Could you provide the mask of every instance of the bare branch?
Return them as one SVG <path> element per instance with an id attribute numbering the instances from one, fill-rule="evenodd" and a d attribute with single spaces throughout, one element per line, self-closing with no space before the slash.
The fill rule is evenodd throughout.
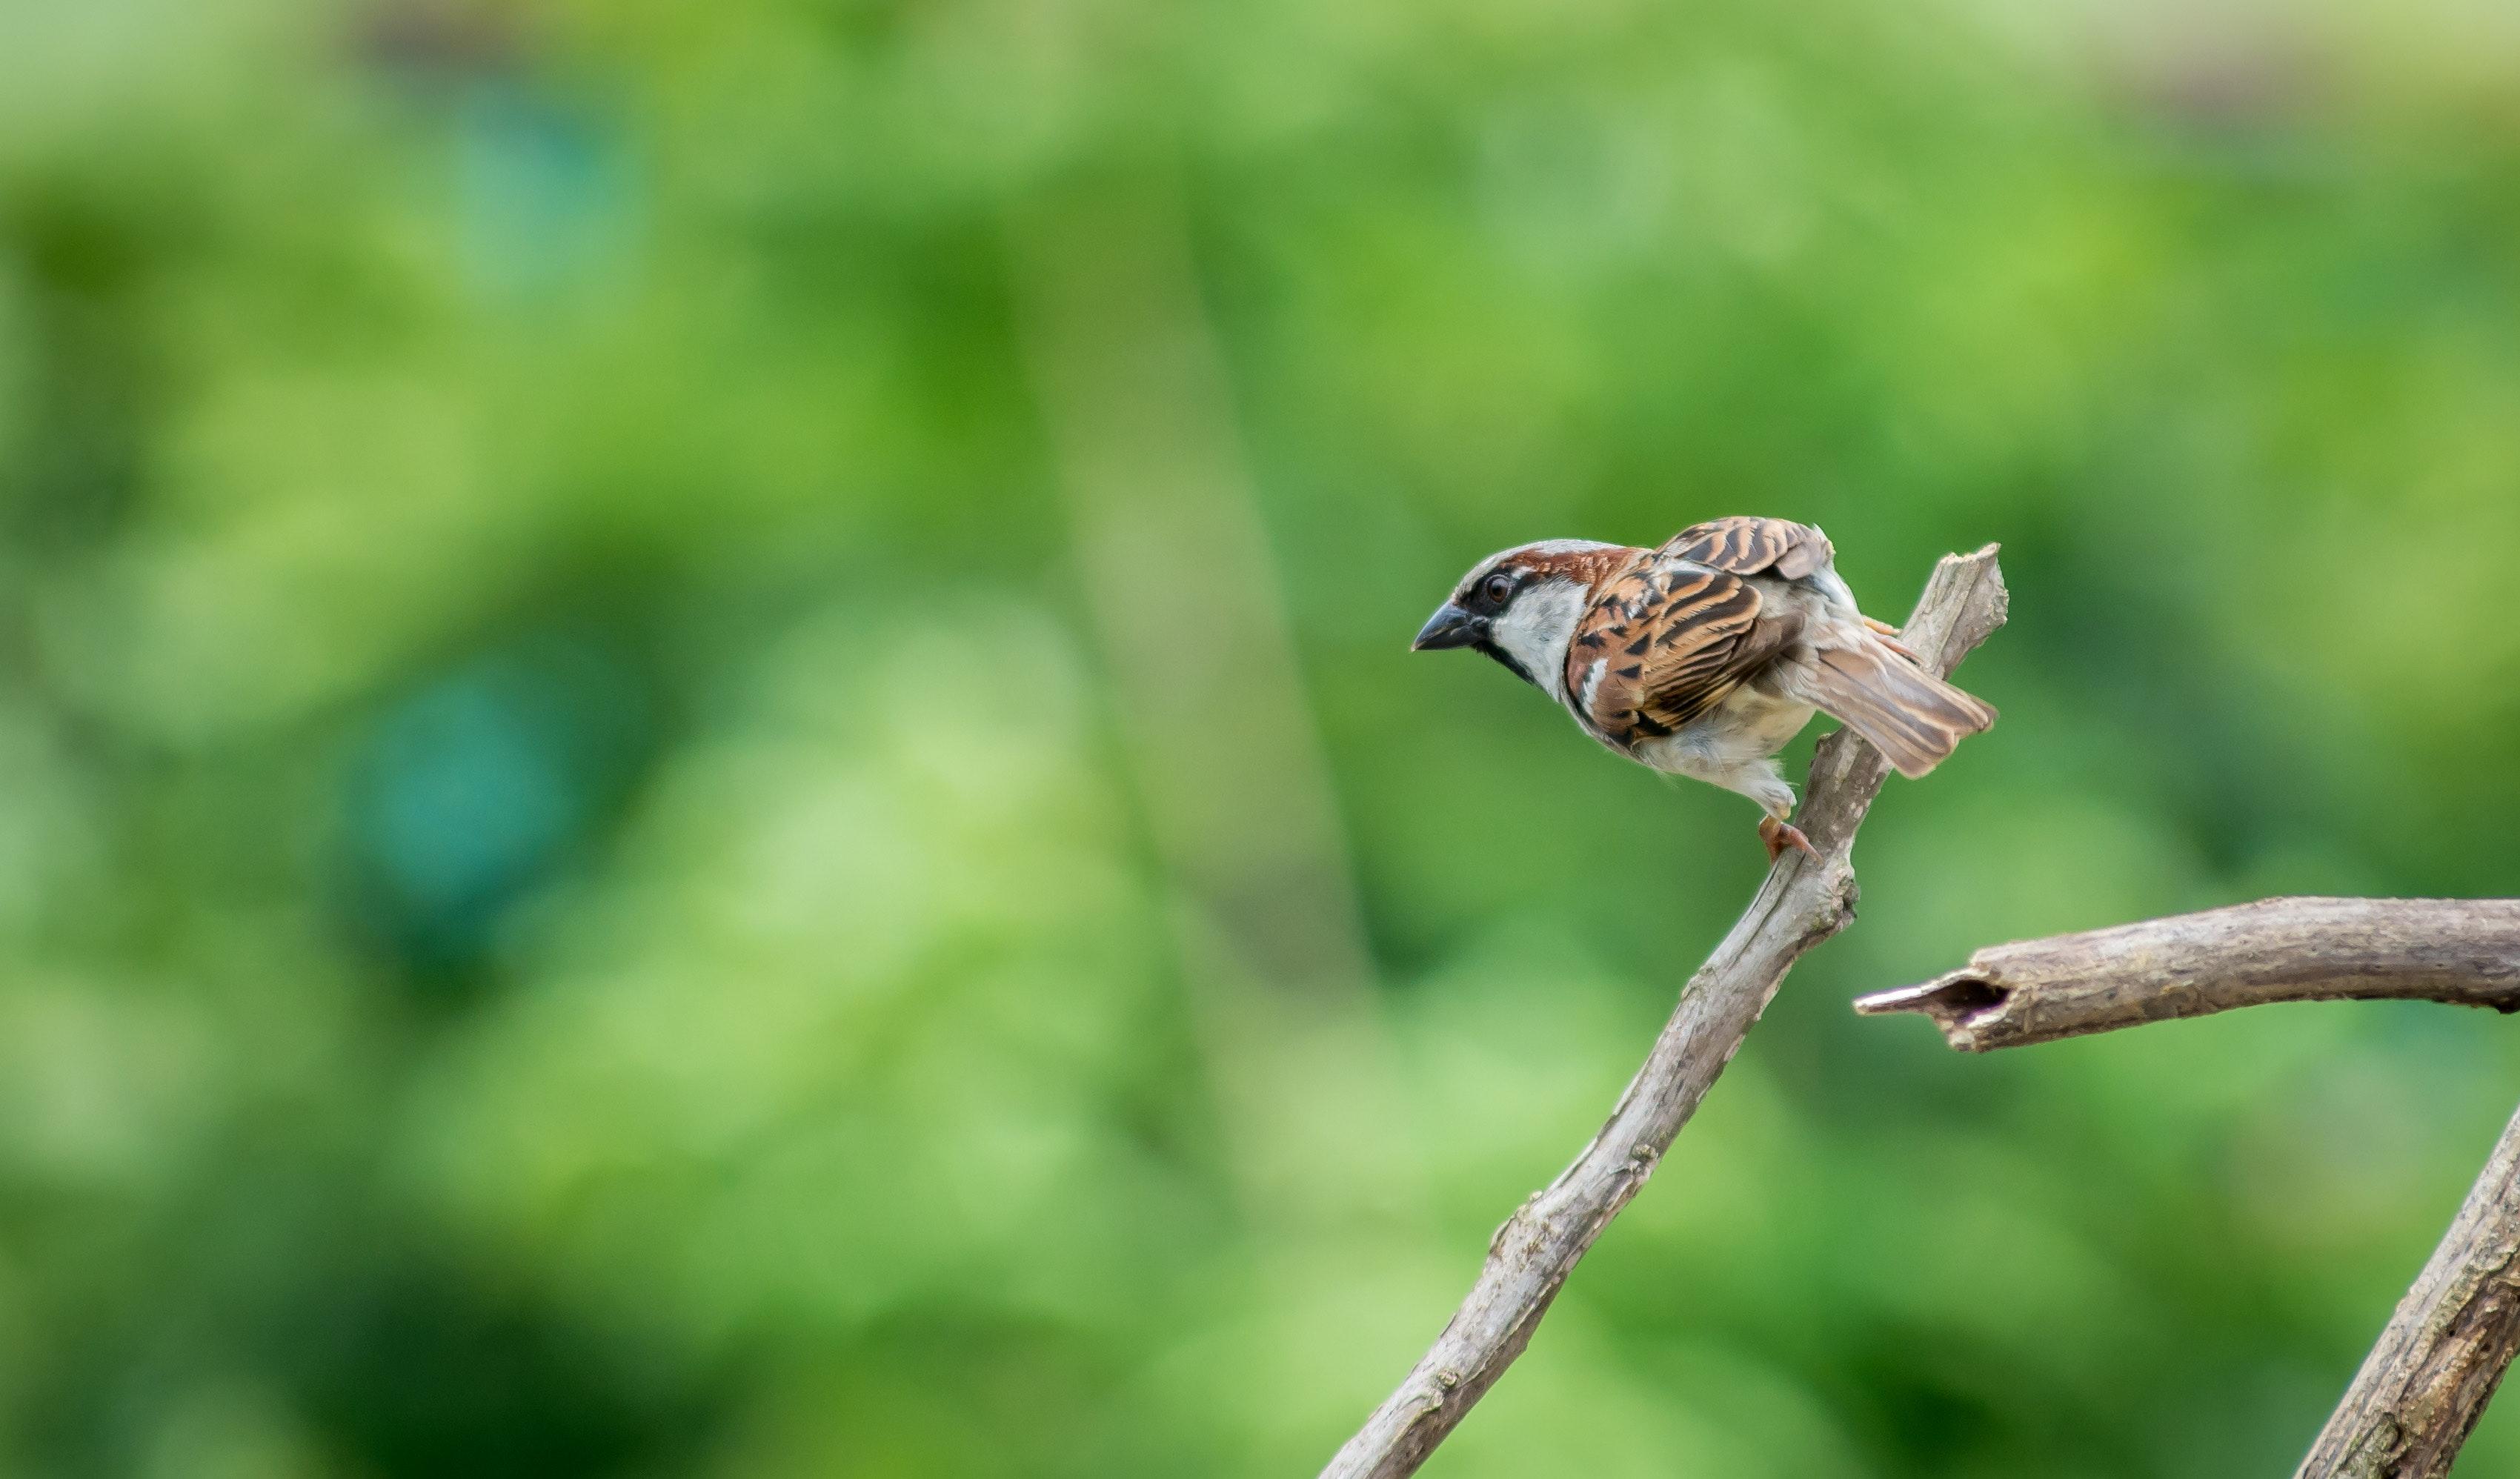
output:
<path id="1" fill-rule="evenodd" d="M 2100 930 L 1989 947 L 1974 954 L 1967 966 L 1931 982 L 1858 1000 L 1860 1013 L 1914 1011 L 1930 1015 L 1954 1049 L 1984 1052 L 2271 1002 L 2396 998 L 2520 1009 L 2520 900 L 2379 900 L 2286 898 Z M 2520 1345 L 2520 1116 L 2515 1116 L 2457 1217 L 2302 1465 L 2295 1479 L 2427 1479 L 2446 1474 Z"/>
<path id="2" fill-rule="evenodd" d="M 2351 999 L 2417 999 L 2520 1010 L 2520 900 L 2386 900 L 2281 898 L 2105 929 L 1994 946 L 1975 952 L 1966 966 L 1926 984 L 1860 998 L 1854 1009 L 1868 1014 L 1915 1010 L 1930 1016 L 1955 1050 L 1985 1052 L 2272 1002 Z"/>
<path id="3" fill-rule="evenodd" d="M 1798 957 L 1847 924 L 1857 893 L 1849 859 L 1851 841 L 1888 771 L 1876 750 L 1842 731 L 1819 745 L 1800 822 L 1821 856 L 1786 851 L 1742 918 L 1688 985 L 1644 1063 L 1595 1139 L 1552 1184 L 1535 1194 L 1499 1229 L 1475 1285 L 1426 1356 L 1323 1471 L 1324 1479 L 1392 1479 L 1412 1473 L 1518 1356 L 1576 1263 L 1638 1190 L 1738 1047 Z M 1969 556 L 1948 556 L 1939 563 L 1906 629 L 1905 642 L 1946 674 L 2004 620 L 2006 596 L 1993 544 Z"/>
<path id="4" fill-rule="evenodd" d="M 2378 1341 L 2296 1475 L 2297 1479 L 2428 1479 L 2446 1474 L 2520 1346 L 2520 1115 L 2515 1115 L 2445 1237 Z"/>

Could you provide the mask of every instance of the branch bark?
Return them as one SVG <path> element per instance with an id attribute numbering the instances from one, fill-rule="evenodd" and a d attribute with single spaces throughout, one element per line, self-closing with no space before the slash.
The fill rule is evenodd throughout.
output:
<path id="1" fill-rule="evenodd" d="M 1928 983 L 1860 998 L 1854 1009 L 1867 1014 L 1912 1011 L 1930 1016 L 1954 1050 L 1986 1052 L 2272 1002 L 2352 999 L 2417 999 L 2520 1010 L 2520 900 L 2387 900 L 2281 898 L 2111 928 L 1994 946 L 1976 952 L 1965 966 Z"/>
<path id="2" fill-rule="evenodd" d="M 1875 749 L 1843 730 L 1818 746 L 1800 821 L 1820 857 L 1786 851 L 1744 915 L 1689 982 L 1642 1066 L 1595 1139 L 1555 1180 L 1525 1202 L 1498 1231 L 1473 1288 L 1425 1357 L 1323 1471 L 1324 1479 L 1393 1479 L 1413 1473 L 1521 1352 L 1576 1263 L 1643 1184 L 1801 955 L 1849 923 L 1857 894 L 1849 854 L 1855 833 L 1889 770 Z M 1905 642 L 1945 674 L 2003 621 L 2007 599 L 1993 544 L 1971 555 L 1943 558 L 1906 627 Z"/>
<path id="3" fill-rule="evenodd" d="M 2284 898 L 2106 929 L 1995 946 L 1975 953 L 1967 965 L 1929 983 L 1859 999 L 1857 1011 L 1926 1013 L 1958 1051 L 1985 1052 L 2272 1002 L 2395 998 L 2520 1009 L 2520 900 L 2380 900 Z M 2446 1474 L 2520 1346 L 2520 1115 L 2515 1115 L 2454 1221 L 2297 1472 L 2296 1479 L 2430 1479 Z"/>
<path id="4" fill-rule="evenodd" d="M 2520 1115 L 2514 1116 L 2455 1219 L 2295 1475 L 2297 1479 L 2430 1479 L 2447 1473 L 2520 1346 Z"/>

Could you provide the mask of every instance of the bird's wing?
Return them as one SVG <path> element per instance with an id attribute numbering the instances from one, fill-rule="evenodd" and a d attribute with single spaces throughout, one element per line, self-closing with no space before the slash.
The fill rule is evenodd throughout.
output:
<path id="1" fill-rule="evenodd" d="M 1784 579 L 1801 579 L 1832 564 L 1834 549 L 1820 528 L 1783 519 L 1735 515 L 1687 527 L 1654 552 L 1658 559 L 1688 560 L 1735 574 L 1748 575 L 1772 571 Z"/>
<path id="2" fill-rule="evenodd" d="M 1588 725 L 1619 749 L 1668 735 L 1707 711 L 1790 642 L 1801 624 L 1798 617 L 1765 610 L 1757 590 L 1733 573 L 1657 555 L 1611 580 L 1579 621 L 1569 649 L 1566 691 Z"/>

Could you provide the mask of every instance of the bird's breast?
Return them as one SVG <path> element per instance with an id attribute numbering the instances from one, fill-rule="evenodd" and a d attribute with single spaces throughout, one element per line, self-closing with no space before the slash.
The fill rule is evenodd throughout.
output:
<path id="1" fill-rule="evenodd" d="M 1696 719 L 1668 736 L 1638 742 L 1629 752 L 1654 769 L 1687 774 L 1729 769 L 1744 762 L 1765 759 L 1783 749 L 1809 723 L 1818 710 L 1809 705 L 1762 692 L 1744 683 Z"/>

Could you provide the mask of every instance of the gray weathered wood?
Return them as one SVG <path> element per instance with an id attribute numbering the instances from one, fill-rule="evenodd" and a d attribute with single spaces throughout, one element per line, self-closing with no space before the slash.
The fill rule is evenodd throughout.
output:
<path id="1" fill-rule="evenodd" d="M 1786 851 L 1747 911 L 1684 990 L 1674 1012 L 1603 1127 L 1571 1165 L 1500 1227 L 1474 1286 L 1425 1357 L 1323 1471 L 1324 1479 L 1392 1479 L 1413 1473 L 1520 1353 L 1574 1266 L 1643 1183 L 1763 1011 L 1795 960 L 1849 922 L 1857 893 L 1849 856 L 1854 835 L 1889 770 L 1876 750 L 1842 731 L 1819 745 L 1800 820 L 1820 857 Z M 1969 556 L 1947 556 L 1938 565 L 1906 629 L 1905 642 L 1945 673 L 2004 620 L 2006 596 L 1993 544 Z"/>
<path id="2" fill-rule="evenodd" d="M 2396 1313 L 2300 1468 L 2295 1479 L 2431 1479 L 2446 1474 L 2520 1346 L 2520 1115 L 2514 1116 L 2445 1237 Z"/>
<path id="3" fill-rule="evenodd" d="M 2284 898 L 2106 929 L 1989 947 L 1937 981 L 1859 999 L 1861 1013 L 1916 1011 L 1931 1017 L 1953 1048 L 1979 1053 L 2272 1002 L 2396 998 L 2520 1009 L 2520 900 L 2391 900 Z M 2520 1116 L 2515 1116 L 2457 1216 L 2298 1471 L 2295 1479 L 2431 1479 L 2446 1474 L 2520 1346 Z"/>
<path id="4" fill-rule="evenodd" d="M 2280 898 L 2104 929 L 1994 946 L 1976 952 L 1965 966 L 1925 984 L 1860 998 L 1854 1009 L 1867 1014 L 1911 1011 L 1929 1015 L 1955 1050 L 1984 1052 L 2273 1002 L 2349 999 L 2416 999 L 2520 1010 L 2520 900 L 2391 900 Z"/>
<path id="5" fill-rule="evenodd" d="M 1925 1012 L 1954 1049 L 1980 1053 L 2277 1001 L 2339 1001 L 2343 998 L 2411 998 L 2520 1011 L 2520 900 L 2265 900 L 2248 905 L 1981 949 L 1951 975 L 1855 1000 L 1859 1012 Z"/>

